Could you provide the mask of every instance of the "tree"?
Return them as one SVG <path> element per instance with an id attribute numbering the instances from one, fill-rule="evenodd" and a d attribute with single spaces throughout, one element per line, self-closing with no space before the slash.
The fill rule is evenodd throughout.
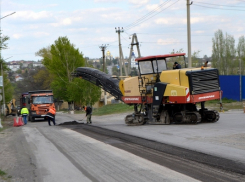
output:
<path id="1" fill-rule="evenodd" d="M 0 49 L 2 50 L 3 49 L 7 49 L 8 48 L 7 43 L 7 42 L 9 39 L 9 37 L 7 36 L 2 35 L 1 30 L 0 31 L 1 38 L 0 41 Z"/>
<path id="2" fill-rule="evenodd" d="M 219 69 L 219 73 L 222 74 L 222 61 L 224 57 L 224 38 L 222 30 L 219 30 L 215 32 L 215 36 L 216 37 L 212 38 L 212 44 L 213 42 L 212 49 L 212 66 L 215 68 Z"/>
<path id="3" fill-rule="evenodd" d="M 118 63 L 118 58 L 114 59 L 113 57 L 112 63 L 115 65 L 119 64 Z"/>
<path id="4" fill-rule="evenodd" d="M 201 67 L 202 66 L 202 62 L 199 61 L 201 60 L 197 57 L 199 57 L 199 53 L 201 52 L 199 49 L 198 51 L 194 51 L 192 55 L 192 67 Z"/>
<path id="5" fill-rule="evenodd" d="M 222 31 L 223 30 L 219 30 L 215 32 L 215 36 L 212 40 L 213 44 L 212 53 L 212 66 L 215 68 L 219 69 L 220 74 L 223 75 L 233 74 L 236 72 L 235 70 L 237 66 L 237 62 L 235 58 L 236 57 L 235 40 L 233 36 L 226 34 L 225 37 Z"/>
<path id="6" fill-rule="evenodd" d="M 240 69 L 239 73 L 239 75 L 241 70 L 241 74 L 244 75 L 245 69 L 244 71 L 245 59 L 245 38 L 244 36 L 240 36 L 242 37 L 239 37 L 239 41 L 237 47 L 237 53 L 238 59 L 237 61 L 242 64 L 240 65 L 239 66 L 239 71 Z"/>
<path id="7" fill-rule="evenodd" d="M 5 72 L 5 71 L 9 71 L 9 69 L 6 64 L 6 63 L 2 57 L 2 55 L 0 55 L 1 74 L 2 75 L 3 75 L 4 92 L 5 99 L 5 103 L 11 102 L 10 101 L 12 98 L 13 100 L 13 86 L 11 84 L 9 78 L 8 80 L 8 76 Z M 1 49 L 6 49 L 8 48 L 7 43 L 7 42 L 9 39 L 9 37 L 7 36 L 2 35 L 1 30 L 0 32 L 1 36 L 0 43 L 0 49 L 3 50 Z M 3 104 L 3 100 L 2 99 L 1 104 Z"/>
<path id="8" fill-rule="evenodd" d="M 45 68 L 38 68 L 37 73 L 33 76 L 35 84 L 38 84 L 40 86 L 40 90 L 47 90 L 51 88 L 51 84 L 53 79 L 53 75 L 44 67 Z"/>
<path id="9" fill-rule="evenodd" d="M 71 104 L 69 109 L 74 109 L 74 104 L 73 106 L 74 101 L 78 102 L 81 104 L 86 104 L 88 100 L 89 100 L 91 105 L 95 103 L 100 97 L 93 93 L 97 93 L 100 88 L 96 87 L 91 92 L 83 92 L 90 83 L 85 82 L 85 80 L 78 79 L 73 77 L 72 74 L 78 67 L 83 67 L 85 64 L 85 60 L 81 51 L 80 53 L 78 48 L 77 50 L 74 45 L 69 41 L 67 37 L 59 37 L 50 47 L 41 49 L 35 54 L 43 57 L 42 63 L 53 76 L 53 80 L 51 84 L 51 88 L 53 89 L 54 94 L 56 98 L 64 100 Z M 88 97 L 92 97 L 91 99 L 86 99 Z"/>
<path id="10" fill-rule="evenodd" d="M 173 69 L 173 66 L 175 62 L 179 62 L 177 63 L 181 65 L 181 68 L 185 68 L 186 66 L 186 60 L 181 56 L 178 57 L 174 57 L 168 58 L 166 59 L 167 65 L 167 69 L 169 70 Z M 173 49 L 172 53 L 171 51 L 170 54 L 183 53 L 184 51 L 182 48 L 176 51 Z"/>
<path id="11" fill-rule="evenodd" d="M 16 87 L 15 91 L 15 95 L 18 96 L 22 93 L 34 90 L 41 90 L 50 89 L 50 86 L 44 86 L 45 81 L 46 82 L 49 82 L 50 80 L 49 74 L 47 72 L 45 73 L 41 76 L 43 68 L 38 68 L 34 69 L 29 69 L 31 70 L 25 69 L 23 75 L 22 73 L 23 80 L 21 81 L 16 82 L 15 87 Z"/>
<path id="12" fill-rule="evenodd" d="M 120 76 L 119 75 L 119 68 L 118 70 L 117 66 L 113 66 L 112 69 L 112 75 Z"/>
<path id="13" fill-rule="evenodd" d="M 14 92 L 14 88 L 11 83 L 9 79 L 8 80 L 8 76 L 5 72 L 4 75 L 4 91 L 5 99 L 5 103 L 9 103 L 13 98 Z"/>

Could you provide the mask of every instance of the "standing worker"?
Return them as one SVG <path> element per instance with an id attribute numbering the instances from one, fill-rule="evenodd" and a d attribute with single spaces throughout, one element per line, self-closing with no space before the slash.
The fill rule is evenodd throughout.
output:
<path id="1" fill-rule="evenodd" d="M 25 107 L 24 106 L 21 110 L 21 114 L 23 118 L 25 126 L 27 123 L 27 117 L 29 113 L 28 109 Z"/>
<path id="2" fill-rule="evenodd" d="M 88 125 L 89 123 L 92 124 L 91 118 L 92 114 L 92 108 L 89 106 L 85 107 L 84 105 L 83 107 L 86 112 L 87 122 Z"/>
<path id="3" fill-rule="evenodd" d="M 45 110 L 49 112 L 47 114 L 49 126 L 51 126 L 50 120 L 52 120 L 54 125 L 56 125 L 55 120 L 55 116 L 56 112 L 55 108 L 52 108 Z"/>
<path id="4" fill-rule="evenodd" d="M 177 63 L 179 62 L 175 62 L 173 66 L 173 69 L 181 69 L 181 65 L 179 64 Z"/>

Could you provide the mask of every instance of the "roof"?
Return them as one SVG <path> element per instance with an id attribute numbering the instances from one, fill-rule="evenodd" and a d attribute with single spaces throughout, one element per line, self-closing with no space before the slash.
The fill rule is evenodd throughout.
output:
<path id="1" fill-rule="evenodd" d="M 157 59 L 161 59 L 170 57 L 185 56 L 185 53 L 177 53 L 175 54 L 170 54 L 162 55 L 150 56 L 138 58 L 134 61 L 143 61 Z"/>

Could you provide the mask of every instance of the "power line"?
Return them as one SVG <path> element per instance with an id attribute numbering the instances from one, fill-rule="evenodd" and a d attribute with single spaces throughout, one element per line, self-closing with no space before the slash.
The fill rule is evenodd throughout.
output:
<path id="1" fill-rule="evenodd" d="M 195 5 L 196 3 L 197 2 L 197 4 L 205 4 L 215 6 L 220 6 L 233 7 L 239 7 L 240 8 L 245 6 L 241 6 L 229 5 L 225 5 L 210 3 L 206 3 L 197 1 L 195 1 Z"/>
<path id="2" fill-rule="evenodd" d="M 136 34 L 140 34 L 153 35 L 164 35 L 175 34 L 175 36 L 186 36 L 186 33 L 185 35 L 181 35 L 181 34 L 176 35 L 176 33 L 164 33 L 166 34 L 162 33 L 157 34 L 159 33 L 154 34 L 156 33 L 138 33 Z M 192 33 L 192 36 L 214 36 L 212 35 L 193 35 Z"/>
<path id="3" fill-rule="evenodd" d="M 183 42 L 177 41 L 170 41 L 172 42 L 168 41 L 163 41 L 165 42 L 139 42 L 141 43 L 152 44 L 152 43 L 156 44 L 167 43 L 187 43 L 187 41 Z M 197 41 L 191 43 L 198 43 L 207 42 L 211 42 L 212 40 L 208 41 L 199 41 L 201 42 Z"/>
<path id="4" fill-rule="evenodd" d="M 143 19 L 139 21 L 134 23 L 130 26 L 127 27 L 129 28 L 125 28 L 128 30 L 144 22 L 153 17 L 157 15 L 171 6 L 178 2 L 180 0 L 177 0 L 177 1 L 167 7 L 156 13 L 148 17 L 146 17 Z"/>
<path id="5" fill-rule="evenodd" d="M 157 15 L 168 8 L 177 3 L 179 0 L 177 0 L 177 1 L 165 8 L 153 15 L 145 19 L 140 22 L 138 22 L 133 25 L 132 25 L 128 28 L 126 29 L 128 30 L 144 22 L 153 17 Z"/>
<path id="6" fill-rule="evenodd" d="M 220 8 L 212 7 L 201 5 L 196 4 L 192 4 L 192 5 L 206 8 L 215 9 L 226 10 L 230 10 L 241 11 L 245 11 L 245 8 L 244 10 L 238 9 L 230 9 Z"/>
<path id="7" fill-rule="evenodd" d="M 130 42 L 130 41 L 123 36 L 121 35 L 125 41 Z"/>
<path id="8" fill-rule="evenodd" d="M 168 1 L 172 1 L 171 0 L 167 0 L 167 1 L 159 5 L 158 6 L 158 7 L 149 12 L 145 15 L 142 17 L 138 19 L 132 23 L 125 27 L 126 28 L 131 26 L 139 21 L 140 21 L 146 17 L 150 15 L 159 9 L 164 5 L 167 4 Z"/>

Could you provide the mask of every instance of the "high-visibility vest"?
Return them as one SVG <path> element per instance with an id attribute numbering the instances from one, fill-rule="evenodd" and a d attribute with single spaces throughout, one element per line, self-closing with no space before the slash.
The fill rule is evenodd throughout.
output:
<path id="1" fill-rule="evenodd" d="M 53 108 L 50 108 L 48 112 L 54 115 L 55 115 L 56 112 L 55 111 Z"/>
<path id="2" fill-rule="evenodd" d="M 27 108 L 22 108 L 21 110 L 21 114 L 29 114 L 29 112 Z"/>

